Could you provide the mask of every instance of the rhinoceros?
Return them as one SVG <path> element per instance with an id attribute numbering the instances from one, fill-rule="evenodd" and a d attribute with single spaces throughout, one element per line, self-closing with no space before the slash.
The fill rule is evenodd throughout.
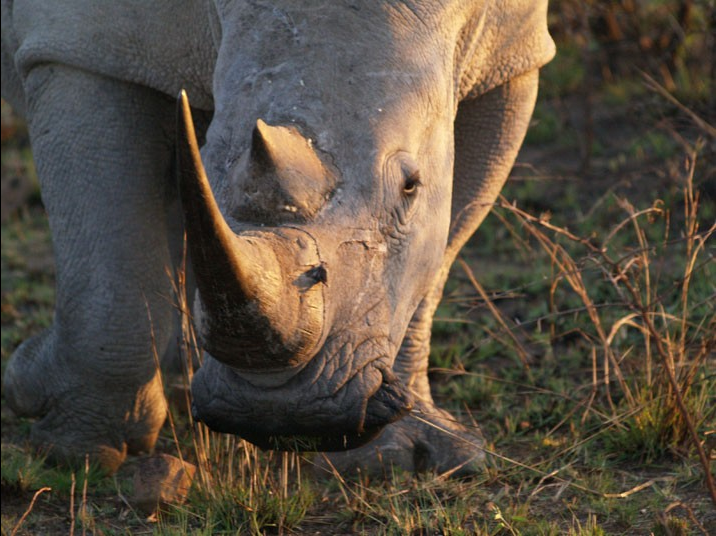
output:
<path id="1" fill-rule="evenodd" d="M 112 471 L 130 454 L 152 450 L 168 411 L 154 354 L 168 361 L 178 352 L 178 318 L 173 281 L 188 257 L 187 290 L 204 359 L 191 384 L 193 415 L 215 430 L 235 434 L 264 448 L 329 451 L 335 464 L 345 469 L 393 464 L 408 470 L 427 469 L 468 473 L 482 465 L 484 441 L 476 427 L 465 427 L 433 403 L 427 374 L 432 320 L 453 260 L 490 209 L 510 171 L 529 124 L 537 93 L 538 71 L 554 54 L 543 0 L 164 0 L 70 1 L 2 1 L 2 93 L 26 117 L 56 258 L 56 305 L 53 325 L 17 348 L 3 377 L 6 401 L 18 415 L 35 417 L 30 438 L 58 460 L 82 459 L 86 453 Z"/>

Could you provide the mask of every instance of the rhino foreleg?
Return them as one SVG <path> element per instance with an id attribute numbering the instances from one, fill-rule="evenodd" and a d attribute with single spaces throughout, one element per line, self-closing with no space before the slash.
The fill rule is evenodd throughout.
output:
<path id="1" fill-rule="evenodd" d="M 4 391 L 7 401 L 18 414 L 39 418 L 32 427 L 32 441 L 50 450 L 51 458 L 83 460 L 85 452 L 112 471 L 121 463 L 127 453 L 152 449 L 167 411 L 155 364 L 152 344 L 160 356 L 169 347 L 173 325 L 172 286 L 167 272 L 180 241 L 179 219 L 171 173 L 174 103 L 150 90 L 59 65 L 43 65 L 32 69 L 23 82 L 28 96 L 28 121 L 38 173 L 53 235 L 57 280 L 56 312 L 53 325 L 42 334 L 25 342 L 15 353 L 4 376 Z"/>

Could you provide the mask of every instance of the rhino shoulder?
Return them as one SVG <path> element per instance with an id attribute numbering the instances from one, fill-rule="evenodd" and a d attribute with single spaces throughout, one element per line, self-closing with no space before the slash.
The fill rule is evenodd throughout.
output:
<path id="1" fill-rule="evenodd" d="M 14 61 L 20 76 L 24 76 L 36 65 L 44 63 L 62 63 L 101 75 L 147 86 L 174 96 L 183 87 L 192 95 L 194 105 L 200 108 L 212 109 L 211 82 L 216 53 L 216 29 L 218 25 L 212 3 L 207 0 L 119 0 L 111 2 L 98 2 L 94 0 L 77 0 L 65 2 L 47 2 L 43 0 L 15 0 L 8 8 L 15 40 Z M 5 13 L 3 13 L 3 36 L 6 30 Z"/>

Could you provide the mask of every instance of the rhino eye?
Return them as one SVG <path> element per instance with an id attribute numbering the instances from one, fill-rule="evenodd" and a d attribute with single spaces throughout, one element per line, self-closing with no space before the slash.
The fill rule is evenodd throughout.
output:
<path id="1" fill-rule="evenodd" d="M 405 181 L 403 188 L 403 193 L 408 196 L 412 196 L 417 192 L 418 188 L 421 184 L 420 175 L 418 171 L 416 171 L 408 176 Z"/>

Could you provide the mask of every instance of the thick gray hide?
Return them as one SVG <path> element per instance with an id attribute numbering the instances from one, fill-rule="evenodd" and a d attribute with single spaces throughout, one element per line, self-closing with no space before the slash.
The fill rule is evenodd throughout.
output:
<path id="1" fill-rule="evenodd" d="M 546 2 L 463 0 L 392 2 L 366 0 L 206 2 L 180 1 L 53 2 L 27 0 L 2 3 L 2 95 L 26 115 L 54 242 L 57 267 L 57 301 L 54 325 L 19 347 L 4 373 L 5 398 L 17 414 L 36 417 L 31 438 L 59 459 L 81 459 L 86 452 L 113 470 L 128 454 L 152 449 L 167 412 L 151 348 L 168 357 L 177 351 L 177 319 L 171 279 L 181 264 L 184 231 L 197 287 L 193 318 L 206 353 L 192 384 L 195 416 L 216 429 L 237 434 L 265 447 L 336 450 L 331 459 L 343 469 L 393 463 L 408 469 L 473 472 L 483 459 L 479 430 L 465 428 L 433 404 L 427 377 L 431 322 L 453 259 L 488 212 L 508 174 L 528 126 L 537 90 L 537 71 L 555 52 L 546 28 Z M 188 107 L 176 123 L 175 98 L 183 88 L 190 98 L 206 178 L 192 139 Z"/>

